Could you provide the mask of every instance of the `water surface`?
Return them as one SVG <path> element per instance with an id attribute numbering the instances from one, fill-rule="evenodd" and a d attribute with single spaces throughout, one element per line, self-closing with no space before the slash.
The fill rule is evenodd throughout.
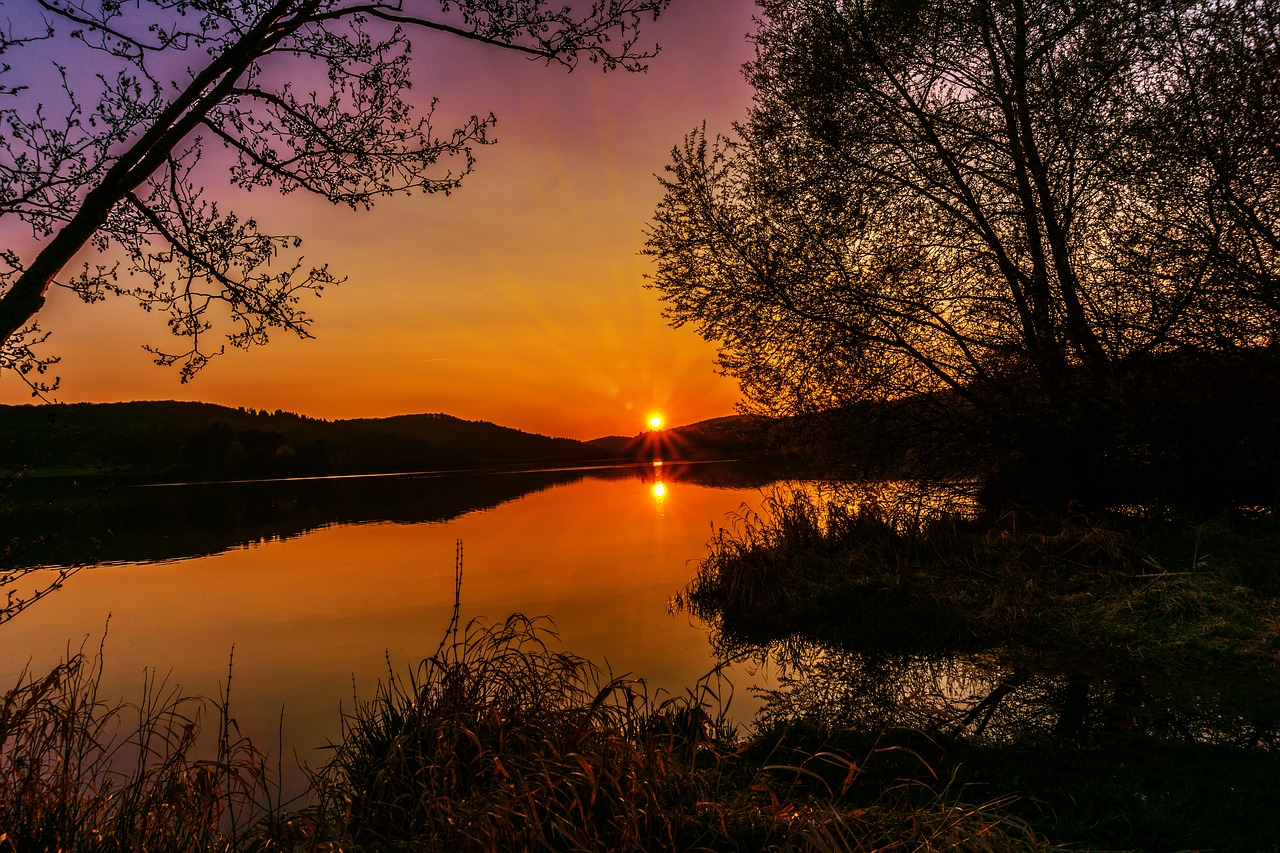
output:
<path id="1" fill-rule="evenodd" d="M 91 502 L 80 489 L 30 510 L 44 526 L 62 531 L 39 558 L 46 564 L 71 564 L 93 557 L 98 563 L 77 573 L 64 588 L 0 629 L 0 675 L 11 685 L 25 664 L 38 674 L 83 643 L 96 650 L 106 629 L 103 695 L 135 697 L 148 670 L 193 693 L 218 695 L 234 648 L 232 709 L 244 732 L 275 753 L 282 710 L 284 748 L 315 764 L 323 761 L 322 745 L 339 735 L 339 703 L 371 694 L 375 679 L 390 666 L 401 668 L 434 651 L 454 607 L 456 542 L 463 547 L 462 616 L 501 620 L 513 612 L 552 616 L 566 648 L 622 672 L 643 676 L 652 687 L 681 692 L 715 665 L 704 625 L 669 608 L 669 598 L 687 583 L 716 526 L 725 526 L 744 504 L 756 506 L 773 474 L 737 465 L 670 465 L 529 472 L 363 478 L 314 481 L 98 489 Z M 740 688 L 732 708 L 749 719 L 748 695 Z"/>

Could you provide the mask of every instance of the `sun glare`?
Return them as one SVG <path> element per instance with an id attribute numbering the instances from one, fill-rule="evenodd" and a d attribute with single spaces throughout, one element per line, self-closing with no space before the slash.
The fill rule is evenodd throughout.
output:
<path id="1" fill-rule="evenodd" d="M 664 423 L 663 417 L 659 414 L 652 414 L 647 422 L 652 430 L 657 430 L 661 429 Z"/>
<path id="2" fill-rule="evenodd" d="M 660 500 L 666 496 L 666 485 L 660 481 L 653 484 L 651 488 L 652 495 L 656 498 Z"/>

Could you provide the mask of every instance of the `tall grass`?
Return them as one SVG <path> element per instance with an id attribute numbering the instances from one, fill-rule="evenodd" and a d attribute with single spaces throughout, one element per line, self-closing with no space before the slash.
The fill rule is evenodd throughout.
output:
<path id="1" fill-rule="evenodd" d="M 43 677 L 26 676 L 0 700 L 0 851 L 187 851 L 312 850 L 567 851 L 1012 850 L 1045 849 L 1032 832 L 1009 817 L 1002 801 L 969 805 L 960 792 L 903 783 L 868 789 L 863 773 L 877 762 L 876 749 L 856 756 L 827 745 L 800 750 L 784 744 L 785 734 L 742 734 L 726 720 L 727 686 L 716 670 L 678 696 L 654 693 L 639 679 L 611 672 L 560 648 L 550 621 L 514 615 L 499 623 L 460 622 L 456 604 L 453 619 L 436 651 L 402 674 L 391 668 L 372 694 L 342 716 L 342 734 L 327 765 L 314 773 L 304 801 L 281 805 L 267 754 L 238 734 L 230 708 L 230 675 L 218 700 L 193 698 L 149 681 L 138 704 L 112 705 L 99 699 L 100 659 L 78 654 Z M 205 720 L 212 721 L 212 744 L 200 735 Z"/>
<path id="2" fill-rule="evenodd" d="M 390 673 L 370 700 L 359 704 L 345 720 L 343 740 L 317 786 L 330 818 L 356 846 L 380 849 L 668 851 L 705 850 L 967 850 L 1027 849 L 1036 843 L 1024 827 L 1006 822 L 994 804 L 975 807 L 907 788 L 886 790 L 872 804 L 847 797 L 865 762 L 831 749 L 795 754 L 755 738 L 738 736 L 725 720 L 715 679 L 705 679 L 682 696 L 664 698 L 651 694 L 641 680 L 614 675 L 575 655 L 554 649 L 555 636 L 548 622 L 516 615 L 499 624 L 469 623 L 405 677 Z"/>
<path id="3" fill-rule="evenodd" d="M 547 622 L 514 615 L 498 625 L 472 622 L 404 677 L 390 672 L 369 701 L 360 703 L 344 722 L 343 738 L 323 780 L 330 798 L 339 797 L 349 816 L 347 830 L 357 842 L 397 843 L 428 837 L 446 849 L 687 849 L 705 827 L 699 804 L 713 799 L 729 741 L 723 721 L 711 709 L 714 699 L 705 683 L 702 694 L 655 704 L 641 682 L 609 674 L 576 655 L 550 648 L 554 637 Z"/>
<path id="4" fill-rule="evenodd" d="M 131 851 L 240 850 L 280 808 L 263 753 L 239 735 L 229 712 L 229 680 L 221 701 L 187 696 L 149 677 L 136 704 L 109 703 L 100 697 L 101 654 L 91 658 L 81 651 L 39 678 L 25 674 L 0 699 L 0 850 Z M 217 723 L 211 743 L 203 723 L 210 717 Z"/>

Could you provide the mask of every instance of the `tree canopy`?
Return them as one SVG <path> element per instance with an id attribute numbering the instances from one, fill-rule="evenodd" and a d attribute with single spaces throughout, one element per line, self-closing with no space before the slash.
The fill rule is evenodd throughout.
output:
<path id="1" fill-rule="evenodd" d="M 1192 353 L 1220 356 L 1276 352 L 1280 339 L 1280 163 L 1276 132 L 1280 127 L 1280 10 L 1272 3 L 1226 0 L 1122 3 L 1106 0 L 762 0 L 755 58 L 745 71 L 756 92 L 753 108 L 729 139 L 696 130 L 675 150 L 649 234 L 648 250 L 657 260 L 654 280 L 674 324 L 689 323 L 721 346 L 721 367 L 740 380 L 749 401 L 772 412 L 791 413 L 912 397 L 961 402 L 993 423 L 1015 420 L 1024 440 L 1051 418 L 1056 441 L 1079 412 L 1127 406 L 1135 379 Z M 1022 413 L 1037 412 L 1034 431 Z"/>
<path id="2" fill-rule="evenodd" d="M 54 359 L 37 347 L 47 336 L 35 322 L 51 286 L 66 288 L 88 302 L 121 295 L 163 314 L 180 345 L 152 348 L 157 363 L 180 366 L 184 380 L 220 351 L 217 334 L 239 348 L 264 343 L 274 329 L 309 336 L 303 298 L 340 280 L 326 265 L 303 264 L 295 237 L 264 231 L 255 218 L 229 211 L 206 186 L 305 192 L 360 210 L 380 197 L 401 192 L 446 193 L 455 190 L 474 165 L 474 147 L 488 143 L 494 115 L 472 115 L 454 128 L 438 128 L 434 100 L 410 98 L 410 47 L 425 36 L 462 38 L 571 68 L 585 60 L 608 69 L 640 70 L 654 51 L 639 45 L 638 27 L 664 10 L 671 0 L 599 0 L 568 5 L 539 0 L 142 0 L 0 0 L 0 234 L 9 245 L 0 250 L 0 367 L 18 370 L 37 391 L 48 386 L 40 376 Z M 87 246 L 101 252 L 97 260 L 74 268 L 71 261 Z"/>

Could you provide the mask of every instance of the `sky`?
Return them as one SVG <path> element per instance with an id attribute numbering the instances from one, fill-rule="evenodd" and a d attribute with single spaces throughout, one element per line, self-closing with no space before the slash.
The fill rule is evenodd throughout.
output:
<path id="1" fill-rule="evenodd" d="M 142 344 L 170 344 L 162 319 L 122 300 L 86 306 L 56 289 L 38 319 L 52 334 L 48 350 L 59 357 L 57 403 L 173 399 L 294 412 L 329 419 L 435 412 L 578 439 L 641 433 L 654 411 L 675 425 L 730 414 L 739 396 L 735 383 L 715 372 L 715 348 L 689 328 L 671 329 L 662 317 L 659 296 L 642 285 L 652 262 L 641 255 L 645 226 L 662 194 L 656 178 L 685 134 L 705 121 L 709 132 L 726 132 L 745 115 L 752 95 L 740 68 L 751 56 L 753 0 L 678 0 L 643 36 L 663 47 L 645 74 L 605 73 L 587 63 L 570 74 L 516 54 L 443 36 L 414 41 L 414 95 L 440 98 L 440 119 L 495 112 L 497 144 L 479 149 L 476 170 L 455 194 L 384 199 L 371 212 L 356 212 L 297 194 L 254 193 L 236 201 L 236 210 L 257 217 L 265 230 L 299 235 L 307 264 L 325 263 L 348 280 L 306 306 L 314 321 L 312 341 L 279 335 L 266 346 L 219 356 L 189 383 L 181 385 L 176 369 L 155 366 Z M 13 375 L 0 375 L 0 403 L 34 402 L 27 387 Z"/>

